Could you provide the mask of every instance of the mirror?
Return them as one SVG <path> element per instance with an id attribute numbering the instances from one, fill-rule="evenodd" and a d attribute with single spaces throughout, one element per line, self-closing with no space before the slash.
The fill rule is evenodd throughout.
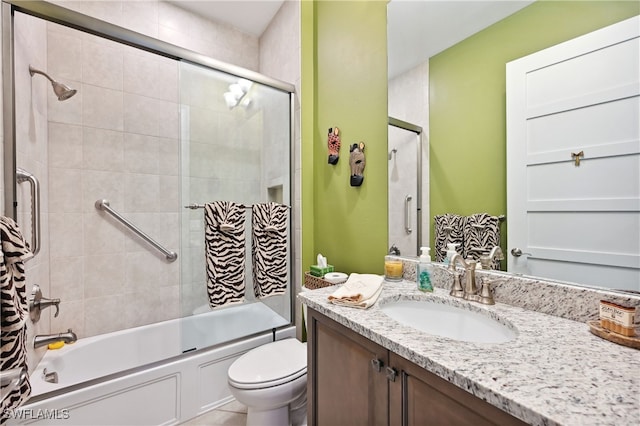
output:
<path id="1" fill-rule="evenodd" d="M 444 168 L 438 155 L 441 151 L 428 148 L 431 134 L 435 137 L 436 123 L 442 131 L 442 123 L 429 122 L 429 101 L 445 95 L 435 92 L 439 86 L 434 83 L 444 72 L 429 67 L 428 59 L 472 35 L 533 3 L 529 1 L 502 2 L 498 1 L 451 2 L 391 0 L 388 5 L 389 108 L 389 115 L 418 124 L 425 129 L 424 148 L 433 158 L 424 162 L 422 183 L 426 188 L 430 187 L 434 195 L 430 201 L 436 200 L 440 209 L 444 205 L 450 206 L 452 212 L 469 209 L 469 205 L 464 205 L 464 200 L 474 200 L 473 210 L 479 212 L 486 211 L 497 214 L 505 212 L 503 205 L 493 208 L 476 194 L 484 189 L 473 180 L 495 183 L 494 188 L 504 188 L 506 184 L 504 150 L 504 133 L 496 135 L 502 145 L 492 142 L 491 149 L 500 154 L 493 159 L 496 169 L 501 167 L 502 173 L 497 179 L 488 179 L 482 176 L 470 175 L 464 170 L 471 170 L 470 162 L 464 163 L 458 173 L 466 175 L 470 185 L 462 185 L 460 179 L 449 181 L 440 176 L 451 175 L 451 170 Z M 458 122 L 452 120 L 448 123 L 453 132 L 455 126 L 475 126 L 479 138 L 466 138 L 467 145 L 448 146 L 446 150 L 453 151 L 462 158 L 468 154 L 464 151 L 474 151 L 472 155 L 483 156 L 485 147 L 483 142 L 479 142 L 486 132 L 482 122 Z M 431 209 L 431 215 L 423 217 L 423 228 L 433 232 L 433 215 L 441 212 L 429 204 L 430 198 L 424 197 L 423 206 Z M 460 80 L 461 90 L 470 90 L 484 81 Z M 504 113 L 504 91 L 496 103 L 486 106 Z M 516 47 L 507 62 L 543 49 L 539 47 L 521 55 Z M 478 55 L 478 68 L 485 66 L 484 59 L 490 63 L 492 52 L 488 50 L 484 56 Z M 504 78 L 499 73 L 504 71 L 504 61 L 495 73 L 504 88 Z M 431 120 L 448 119 L 431 111 Z M 520 40 L 508 39 L 509 47 L 516 45 Z M 506 255 L 506 236 L 502 236 L 502 245 Z M 477 142 L 476 148 L 471 149 L 470 140 Z M 506 192 L 498 196 L 506 201 Z M 640 276 L 638 282 L 631 285 L 640 287 Z M 544 6 L 539 6 L 537 12 L 541 13 Z M 402 105 L 412 106 L 402 111 Z M 415 118 L 411 113 L 418 113 L 420 118 Z M 467 119 L 474 113 L 467 111 Z M 622 12 L 619 20 L 625 19 Z M 559 43 L 553 40 L 548 45 Z M 430 79 L 432 86 L 430 94 L 429 89 Z M 446 196 L 446 203 L 441 200 Z M 601 288 L 608 284 L 603 282 Z M 504 132 L 504 124 L 500 131 Z"/>

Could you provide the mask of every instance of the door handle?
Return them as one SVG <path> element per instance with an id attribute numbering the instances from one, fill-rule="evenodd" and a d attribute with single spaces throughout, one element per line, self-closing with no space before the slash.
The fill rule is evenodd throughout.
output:
<path id="1" fill-rule="evenodd" d="M 511 254 L 515 257 L 519 257 L 523 255 L 528 256 L 533 256 L 531 255 L 533 254 L 529 253 L 522 252 L 522 250 L 518 248 L 515 248 L 511 249 Z"/>
<path id="2" fill-rule="evenodd" d="M 383 363 L 380 359 L 374 358 L 375 359 L 371 359 L 371 362 L 372 368 L 378 372 L 380 372 L 382 369 Z"/>
<path id="3" fill-rule="evenodd" d="M 395 380 L 397 376 L 397 370 L 391 367 L 387 367 L 386 370 L 387 371 L 386 373 L 387 379 L 393 382 L 395 382 Z"/>
<path id="4" fill-rule="evenodd" d="M 410 204 L 412 199 L 412 195 L 406 195 L 405 200 L 405 231 L 407 234 L 411 234 L 412 230 L 410 226 L 411 224 L 411 213 Z"/>

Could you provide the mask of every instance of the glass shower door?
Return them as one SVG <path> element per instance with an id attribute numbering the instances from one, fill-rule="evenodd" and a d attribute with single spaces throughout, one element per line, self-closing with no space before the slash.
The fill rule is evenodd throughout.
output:
<path id="1" fill-rule="evenodd" d="M 181 149 L 182 177 L 181 188 L 183 211 L 181 215 L 182 241 L 182 302 L 183 316 L 205 314 L 228 308 L 210 303 L 207 282 L 214 279 L 205 255 L 205 204 L 217 201 L 231 201 L 245 206 L 244 233 L 244 304 L 258 304 L 254 308 L 265 309 L 273 313 L 273 320 L 254 321 L 249 331 L 256 333 L 289 324 L 292 318 L 290 285 L 285 294 L 259 299 L 254 295 L 253 284 L 251 206 L 258 203 L 274 202 L 291 206 L 290 111 L 290 93 L 202 66 L 181 62 L 180 69 Z M 291 210 L 287 211 L 287 282 L 291 283 Z"/>

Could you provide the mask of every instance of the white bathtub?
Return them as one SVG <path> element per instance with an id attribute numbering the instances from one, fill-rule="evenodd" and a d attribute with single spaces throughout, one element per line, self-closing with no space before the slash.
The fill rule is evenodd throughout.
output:
<path id="1" fill-rule="evenodd" d="M 271 332 L 238 340 L 238 336 L 250 336 L 268 329 L 286 326 L 289 322 L 258 301 L 251 304 L 240 305 L 189 317 L 83 339 L 57 350 L 49 350 L 31 375 L 32 393 L 31 399 L 17 411 L 8 424 L 149 425 L 165 425 L 178 424 L 233 400 L 227 386 L 227 369 L 235 359 L 250 349 L 272 341 Z M 277 330 L 276 339 L 295 336 L 295 328 L 291 326 Z M 47 373 L 57 373 L 58 384 L 44 381 L 45 368 Z"/>

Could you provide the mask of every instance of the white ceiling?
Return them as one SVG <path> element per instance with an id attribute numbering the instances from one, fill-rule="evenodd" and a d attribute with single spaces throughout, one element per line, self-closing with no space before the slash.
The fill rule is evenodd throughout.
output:
<path id="1" fill-rule="evenodd" d="M 388 6 L 388 45 L 389 79 L 408 70 L 436 54 L 531 4 L 532 0 L 390 0 Z M 214 20 L 228 23 L 245 32 L 258 36 L 262 34 L 285 0 L 171 0 L 171 2 L 196 13 Z"/>
<path id="2" fill-rule="evenodd" d="M 246 33 L 260 37 L 285 0 L 168 0 L 169 3 L 175 4 L 185 9 L 218 22 L 225 22 Z"/>

